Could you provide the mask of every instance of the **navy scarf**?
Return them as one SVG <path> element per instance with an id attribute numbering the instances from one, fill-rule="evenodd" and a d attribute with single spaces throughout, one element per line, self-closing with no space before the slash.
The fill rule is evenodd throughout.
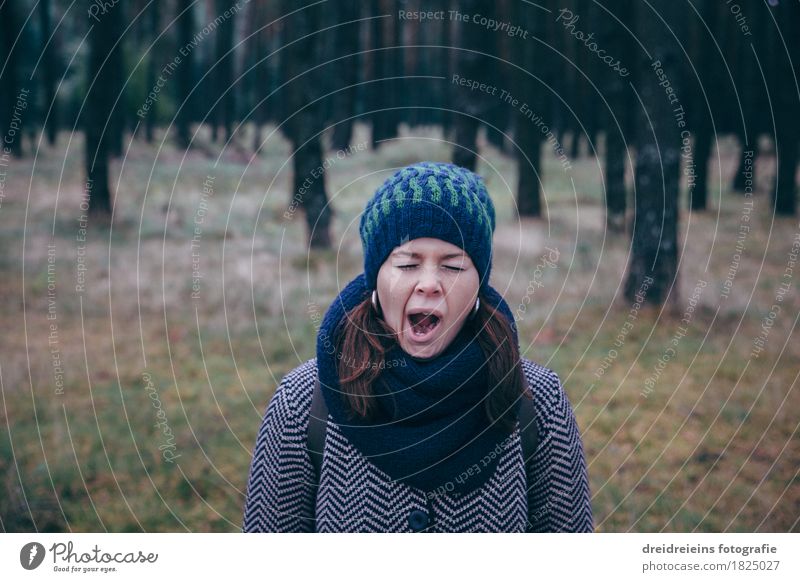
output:
<path id="1" fill-rule="evenodd" d="M 373 464 L 393 479 L 422 490 L 429 496 L 440 494 L 464 494 L 481 487 L 492 475 L 503 450 L 503 442 L 510 435 L 486 417 L 485 406 L 489 385 L 485 358 L 476 338 L 471 336 L 467 324 L 441 355 L 429 360 L 416 360 L 396 344 L 385 353 L 385 365 L 373 388 L 381 413 L 371 421 L 352 415 L 339 387 L 337 363 L 341 357 L 335 346 L 336 331 L 348 312 L 371 295 L 362 274 L 348 284 L 331 305 L 324 318 L 317 337 L 317 361 L 322 391 L 330 414 L 348 440 Z M 518 342 L 513 316 L 507 304 L 494 289 L 486 285 L 482 294 L 484 299 L 508 319 L 514 333 L 513 341 Z"/>

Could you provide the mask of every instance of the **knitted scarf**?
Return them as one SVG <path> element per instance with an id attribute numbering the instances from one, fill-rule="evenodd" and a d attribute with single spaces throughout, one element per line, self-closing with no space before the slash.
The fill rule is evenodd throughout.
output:
<path id="1" fill-rule="evenodd" d="M 349 414 L 349 407 L 339 387 L 337 364 L 341 356 L 335 345 L 336 330 L 351 309 L 370 296 L 363 273 L 348 284 L 333 302 L 323 319 L 317 338 L 317 365 L 322 392 L 330 414 L 350 442 L 363 456 L 391 478 L 424 491 L 426 495 L 467 493 L 480 487 L 491 477 L 503 449 L 502 442 L 509 434 L 486 419 L 485 400 L 488 394 L 488 372 L 484 356 L 476 338 L 470 336 L 467 324 L 446 349 L 436 357 L 428 360 L 413 359 L 397 343 L 385 353 L 385 365 L 372 388 L 381 412 L 376 419 L 366 420 Z M 514 332 L 513 342 L 518 342 L 513 316 L 507 304 L 494 289 L 487 285 L 483 289 L 483 298 L 508 319 Z"/>

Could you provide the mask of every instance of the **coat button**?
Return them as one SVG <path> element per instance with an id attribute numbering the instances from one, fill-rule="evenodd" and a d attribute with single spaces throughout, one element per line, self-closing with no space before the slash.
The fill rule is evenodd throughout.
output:
<path id="1" fill-rule="evenodd" d="M 413 531 L 417 532 L 425 529 L 428 525 L 429 521 L 429 517 L 427 513 L 421 510 L 413 510 L 409 515 L 408 519 L 409 525 Z"/>

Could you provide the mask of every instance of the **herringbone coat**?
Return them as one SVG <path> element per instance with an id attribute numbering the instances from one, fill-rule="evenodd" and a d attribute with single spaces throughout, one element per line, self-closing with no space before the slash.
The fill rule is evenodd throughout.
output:
<path id="1" fill-rule="evenodd" d="M 314 491 L 315 477 L 307 447 L 307 432 L 313 388 L 317 374 L 316 359 L 311 359 L 288 373 L 278 387 L 269 404 L 258 434 L 249 475 L 242 531 L 247 532 L 552 532 L 593 532 L 593 521 L 583 447 L 571 406 L 558 378 L 554 372 L 526 359 L 522 360 L 524 372 L 534 396 L 539 443 L 527 467 L 523 469 L 521 441 L 518 428 L 496 450 L 500 457 L 495 472 L 481 488 L 462 496 L 451 495 L 447 490 L 429 494 L 393 480 L 367 460 L 351 445 L 330 416 L 318 492 Z"/>

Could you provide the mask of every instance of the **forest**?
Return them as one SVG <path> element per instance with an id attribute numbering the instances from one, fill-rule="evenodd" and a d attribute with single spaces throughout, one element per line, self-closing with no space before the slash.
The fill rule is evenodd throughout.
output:
<path id="1" fill-rule="evenodd" d="M 362 266 L 357 224 L 365 202 L 394 169 L 423 160 L 449 161 L 483 175 L 497 209 L 493 281 L 516 314 L 522 352 L 560 374 L 584 438 L 597 531 L 800 531 L 798 418 L 800 359 L 796 329 L 800 304 L 795 276 L 800 243 L 797 196 L 800 131 L 800 3 L 794 0 L 496 0 L 91 0 L 3 0 L 0 4 L 0 221 L 0 388 L 4 429 L 0 438 L 0 524 L 4 531 L 238 531 L 254 432 L 282 375 L 312 356 L 321 313 Z"/>

